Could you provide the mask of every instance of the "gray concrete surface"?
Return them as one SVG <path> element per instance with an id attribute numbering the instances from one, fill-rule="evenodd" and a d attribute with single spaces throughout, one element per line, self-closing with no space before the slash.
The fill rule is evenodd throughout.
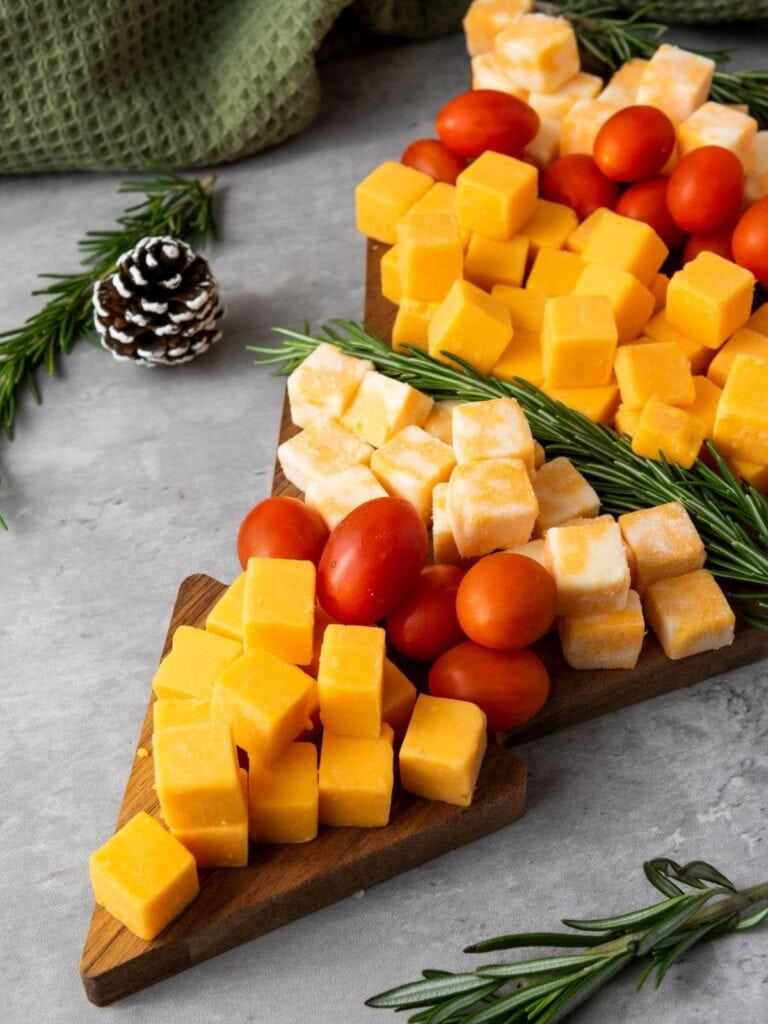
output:
<path id="1" fill-rule="evenodd" d="M 560 916 L 614 911 L 649 897 L 639 866 L 647 856 L 707 857 L 744 885 L 767 878 L 768 664 L 758 665 L 536 742 L 520 751 L 530 768 L 530 813 L 513 826 L 277 931 L 105 1010 L 86 1003 L 77 965 L 92 907 L 85 859 L 112 831 L 175 591 L 182 577 L 200 570 L 226 580 L 236 573 L 235 538 L 240 516 L 269 490 L 281 401 L 281 383 L 253 366 L 244 345 L 268 340 L 270 327 L 361 313 L 364 246 L 353 227 L 352 187 L 376 162 L 398 156 L 408 139 L 427 134 L 438 105 L 467 82 L 467 62 L 459 38 L 394 48 L 336 62 L 323 69 L 324 107 L 312 129 L 281 148 L 221 170 L 221 242 L 210 252 L 229 310 L 224 344 L 197 363 L 177 370 L 142 371 L 83 344 L 62 364 L 57 380 L 43 380 L 43 409 L 23 401 L 15 442 L 0 444 L 0 506 L 12 529 L 0 538 L 0 1015 L 1 1024 L 200 1024 L 254 1022 L 359 1024 L 388 1018 L 362 1006 L 365 997 L 414 976 L 423 966 L 462 967 L 465 943 L 504 930 L 555 927 Z M 73 245 L 83 228 L 109 224 L 122 205 L 112 176 L 64 175 L 4 179 L 0 184 L 0 329 L 16 324 L 38 304 L 29 294 L 37 271 L 73 267 Z M 593 1024 L 757 1024 L 768 1018 L 768 931 L 703 948 L 671 971 L 662 991 L 634 995 L 628 980 L 614 984 L 575 1019 Z M 741 65 L 767 66 L 760 38 L 737 30 Z M 686 33 L 679 38 L 721 43 L 723 33 Z"/>

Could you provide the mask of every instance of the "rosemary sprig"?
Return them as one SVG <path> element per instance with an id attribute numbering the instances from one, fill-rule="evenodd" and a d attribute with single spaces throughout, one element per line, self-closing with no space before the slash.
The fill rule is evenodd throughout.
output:
<path id="1" fill-rule="evenodd" d="M 570 459 L 594 485 L 605 510 L 618 514 L 671 501 L 682 502 L 694 520 L 707 549 L 707 567 L 718 578 L 743 617 L 755 625 L 768 629 L 768 500 L 756 490 L 733 475 L 713 445 L 708 446 L 717 471 L 698 459 L 690 470 L 635 455 L 628 440 L 562 404 L 519 377 L 510 382 L 482 374 L 465 361 L 444 352 L 447 361 L 441 361 L 410 345 L 408 354 L 395 353 L 390 346 L 355 322 L 335 320 L 315 334 L 275 328 L 283 340 L 279 348 L 251 347 L 259 363 L 279 365 L 278 373 L 289 374 L 320 342 L 330 342 L 349 354 L 370 360 L 380 370 L 439 399 L 455 399 L 468 402 L 510 396 L 520 401 L 536 438 L 545 445 L 549 457 L 564 456 Z"/>
<path id="2" fill-rule="evenodd" d="M 680 865 L 667 858 L 657 858 L 642 865 L 648 881 L 664 895 L 664 900 L 620 915 L 587 920 L 565 919 L 562 923 L 573 932 L 521 933 L 487 939 L 467 947 L 465 953 L 485 953 L 515 948 L 580 948 L 580 952 L 531 958 L 509 963 L 489 964 L 465 973 L 424 970 L 421 978 L 372 997 L 365 1004 L 373 1008 L 418 1010 L 407 1019 L 414 1024 L 553 1024 L 566 1018 L 623 969 L 636 961 L 644 964 L 637 986 L 638 991 L 654 971 L 657 989 L 671 965 L 699 943 L 728 933 L 748 931 L 768 920 L 768 907 L 747 913 L 751 908 L 768 900 L 768 881 L 740 891 L 722 873 L 702 860 Z"/>

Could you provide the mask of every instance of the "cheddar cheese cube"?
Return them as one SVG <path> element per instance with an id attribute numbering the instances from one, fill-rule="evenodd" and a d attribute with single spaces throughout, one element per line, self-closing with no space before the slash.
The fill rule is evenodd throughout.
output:
<path id="1" fill-rule="evenodd" d="M 153 708 L 153 733 L 172 726 L 204 723 L 210 721 L 210 701 L 193 698 L 159 698 L 154 701 Z"/>
<path id="2" fill-rule="evenodd" d="M 636 432 L 640 419 L 642 413 L 642 409 L 631 408 L 621 403 L 616 411 L 614 419 L 614 429 L 620 435 L 626 435 L 632 438 Z"/>
<path id="3" fill-rule="evenodd" d="M 360 505 L 370 500 L 387 496 L 387 492 L 381 485 L 372 471 L 368 466 L 361 465 L 352 467 L 332 476 L 321 479 L 308 487 L 305 498 L 306 504 L 319 512 L 330 531 L 352 511 Z"/>
<path id="4" fill-rule="evenodd" d="M 336 420 L 323 416 L 313 421 L 307 428 L 280 444 L 277 450 L 277 456 L 285 478 L 301 491 L 305 491 L 314 482 L 356 465 L 366 465 L 370 460 L 372 447 L 357 436 Z"/>
<path id="5" fill-rule="evenodd" d="M 336 622 L 319 604 L 316 609 L 313 637 L 313 658 L 309 665 L 302 668 L 306 673 L 316 680 L 319 669 L 319 663 L 323 638 L 327 627 Z M 318 704 L 309 713 L 319 727 L 319 697 L 315 688 L 315 695 Z"/>
<path id="6" fill-rule="evenodd" d="M 756 463 L 747 460 L 735 459 L 728 459 L 727 462 L 731 471 L 737 479 L 742 480 L 763 494 L 768 493 L 768 465 Z"/>
<path id="7" fill-rule="evenodd" d="M 546 303 L 542 333 L 544 384 L 549 387 L 581 387 L 607 385 L 610 381 L 618 337 L 615 320 L 609 300 L 604 296 L 581 295 L 553 296 Z"/>
<path id="8" fill-rule="evenodd" d="M 746 174 L 750 171 L 755 162 L 755 140 L 757 132 L 757 122 L 753 117 L 720 103 L 710 101 L 704 103 L 690 114 L 677 128 L 678 155 L 681 159 L 693 150 L 704 146 L 715 145 L 728 149 L 738 157 Z"/>
<path id="9" fill-rule="evenodd" d="M 561 618 L 558 624 L 559 637 L 565 661 L 573 668 L 581 670 L 600 669 L 631 669 L 635 667 L 641 653 L 645 631 L 645 624 L 639 595 L 630 589 L 625 608 Z"/>
<path id="10" fill-rule="evenodd" d="M 385 657 L 383 673 L 382 719 L 393 731 L 395 742 L 400 742 L 404 736 L 417 698 L 418 692 L 415 686 L 393 662 Z"/>
<path id="11" fill-rule="evenodd" d="M 625 271 L 635 276 L 641 284 L 647 287 L 658 272 L 668 254 L 668 249 L 653 229 L 643 222 L 619 215 L 607 210 L 599 219 L 585 245 L 581 255 L 586 262 Z"/>
<path id="12" fill-rule="evenodd" d="M 455 279 L 462 275 L 463 252 L 456 220 L 447 214 L 435 213 L 416 214 L 411 214 L 403 219 L 398 226 L 397 244 L 400 285 L 404 296 L 426 302 L 439 302 L 444 298 Z"/>
<path id="13" fill-rule="evenodd" d="M 432 436 L 448 445 L 452 445 L 452 421 L 453 409 L 460 403 L 455 400 L 443 400 L 435 402 L 429 415 L 423 426 L 424 430 Z"/>
<path id="14" fill-rule="evenodd" d="M 674 407 L 654 396 L 647 401 L 640 416 L 632 441 L 632 449 L 634 453 L 658 461 L 663 458 L 686 469 L 692 466 L 698 455 L 706 435 L 705 428 L 701 421 L 685 409 Z"/>
<path id="15" fill-rule="evenodd" d="M 613 380 L 609 385 L 574 388 L 546 388 L 545 390 L 549 397 L 564 404 L 569 408 L 581 413 L 594 422 L 611 426 L 619 403 L 619 388 Z"/>
<path id="16" fill-rule="evenodd" d="M 242 644 L 243 640 L 242 623 L 242 611 L 245 588 L 246 573 L 241 573 L 235 580 L 224 592 L 208 614 L 205 626 L 206 630 L 226 637 Z"/>
<path id="17" fill-rule="evenodd" d="M 577 295 L 604 295 L 609 301 L 614 314 L 618 335 L 618 343 L 622 345 L 638 337 L 653 313 L 655 301 L 650 291 L 641 284 L 634 275 L 626 271 L 593 263 L 586 263 L 570 294 Z"/>
<path id="18" fill-rule="evenodd" d="M 402 300 L 402 287 L 400 277 L 399 255 L 397 246 L 393 244 L 382 256 L 380 262 L 380 289 L 382 296 L 398 306 Z M 372 363 L 369 369 L 373 368 Z"/>
<path id="19" fill-rule="evenodd" d="M 146 812 L 140 811 L 89 858 L 89 870 L 95 901 L 141 939 L 152 940 L 197 896 L 199 889 L 195 860 L 188 850 Z"/>
<path id="20" fill-rule="evenodd" d="M 153 678 L 152 687 L 157 698 L 182 698 L 193 697 L 205 700 L 209 699 L 214 682 L 222 670 L 242 654 L 242 645 L 238 642 L 211 632 L 184 625 L 177 628 L 174 633 L 171 652 L 162 660 Z"/>
<path id="21" fill-rule="evenodd" d="M 749 329 L 768 336 L 768 302 L 765 302 L 757 308 L 748 320 L 745 326 Z"/>
<path id="22" fill-rule="evenodd" d="M 520 330 L 533 334 L 540 335 L 543 323 L 547 295 L 540 291 L 495 284 L 491 293 L 492 297 L 505 306 L 509 312 L 516 336 Z"/>
<path id="23" fill-rule="evenodd" d="M 682 407 L 701 421 L 705 429 L 705 436 L 711 439 L 714 429 L 714 424 L 721 395 L 723 390 L 715 384 L 707 377 L 698 375 L 693 377 L 695 393 L 694 401 Z"/>
<path id="24" fill-rule="evenodd" d="M 568 20 L 538 14 L 526 14 L 505 27 L 496 35 L 494 49 L 501 62 L 511 69 L 515 80 L 531 92 L 552 92 L 579 73 L 580 63 L 575 34 Z"/>
<path id="25" fill-rule="evenodd" d="M 453 411 L 452 429 L 453 433 L 453 447 L 457 463 L 461 464 L 480 460 L 510 458 L 522 460 L 531 476 L 534 469 L 533 439 L 528 421 L 522 408 L 513 397 L 458 404 Z"/>
<path id="26" fill-rule="evenodd" d="M 428 332 L 429 324 L 439 307 L 439 303 L 427 302 L 403 297 L 393 324 L 391 338 L 393 350 L 402 352 L 407 350 L 403 346 L 411 345 L 426 351 L 428 347 Z"/>
<path id="27" fill-rule="evenodd" d="M 445 564 L 462 565 L 464 560 L 458 550 L 453 533 L 448 507 L 448 484 L 439 484 L 433 489 L 432 500 L 432 547 L 435 564 Z"/>
<path id="28" fill-rule="evenodd" d="M 664 111 L 674 124 L 680 124 L 707 100 L 715 66 L 714 61 L 705 57 L 668 44 L 661 44 L 643 69 L 636 96 L 635 103 L 654 106 Z"/>
<path id="29" fill-rule="evenodd" d="M 408 384 L 393 379 L 375 371 L 371 371 L 365 375 L 354 399 L 342 417 L 341 424 L 362 442 L 377 447 L 383 445 L 405 427 L 411 425 L 421 426 L 431 411 L 433 400 Z M 366 458 L 357 460 L 366 463 L 370 461 L 370 453 Z"/>
<path id="30" fill-rule="evenodd" d="M 754 143 L 754 158 L 753 165 L 745 177 L 744 188 L 744 200 L 746 204 L 751 204 L 768 194 L 768 129 L 757 132 Z"/>
<path id="31" fill-rule="evenodd" d="M 666 294 L 670 279 L 668 275 L 658 272 L 655 276 L 648 287 L 654 297 L 655 304 L 654 313 L 656 314 L 663 309 L 666 303 Z"/>
<path id="32" fill-rule="evenodd" d="M 521 236 L 530 240 L 530 256 L 534 257 L 543 249 L 558 250 L 562 248 L 567 238 L 578 225 L 578 219 L 574 210 L 563 204 L 538 198 L 533 215 L 519 230 Z M 520 282 L 508 282 L 514 284 Z"/>
<path id="33" fill-rule="evenodd" d="M 370 173 L 355 189 L 356 220 L 358 229 L 362 234 L 393 246 L 397 240 L 397 225 L 409 209 L 433 184 L 433 179 L 428 175 L 397 162 L 387 161 Z"/>
<path id="34" fill-rule="evenodd" d="M 315 597 L 316 569 L 312 562 L 304 560 L 258 557 L 248 559 L 243 602 L 243 625 L 244 649 L 246 653 L 257 649 L 269 651 L 290 664 L 307 665 L 311 660 Z"/>
<path id="35" fill-rule="evenodd" d="M 570 108 L 562 119 L 560 127 L 560 155 L 564 156 L 579 153 L 592 154 L 596 137 L 603 124 L 620 109 L 618 105 L 598 98 L 594 99 L 579 99 Z"/>
<path id="36" fill-rule="evenodd" d="M 524 278 L 530 243 L 528 238 L 518 235 L 510 239 L 501 241 L 472 232 L 464 261 L 463 276 L 478 287 L 489 290 L 497 283 L 501 283 L 513 286 L 520 286 Z"/>
<path id="37" fill-rule="evenodd" d="M 509 381 L 519 377 L 537 386 L 543 383 L 542 347 L 539 333 L 516 328 L 513 338 L 491 370 L 491 375 L 500 379 Z"/>
<path id="38" fill-rule="evenodd" d="M 636 104 L 637 91 L 644 71 L 648 63 L 647 59 L 637 58 L 632 58 L 623 63 L 613 74 L 606 85 L 598 95 L 599 99 L 615 104 L 620 108 Z"/>
<path id="39" fill-rule="evenodd" d="M 155 787 L 163 818 L 171 828 L 196 828 L 241 820 L 245 811 L 245 801 L 232 731 L 228 725 L 215 720 L 209 722 L 175 726 L 159 730 L 153 737 Z M 212 697 L 211 714 L 214 709 Z"/>
<path id="40" fill-rule="evenodd" d="M 744 460 L 768 465 L 768 362 L 741 353 L 734 361 L 724 387 L 718 407 L 713 434 L 713 439 L 721 453 L 727 458 Z"/>
<path id="41" fill-rule="evenodd" d="M 659 580 L 649 587 L 644 602 L 646 617 L 668 658 L 675 660 L 730 645 L 734 638 L 735 616 L 724 595 L 711 573 L 702 568 L 681 576 Z"/>
<path id="42" fill-rule="evenodd" d="M 750 315 L 755 279 L 751 272 L 712 252 L 703 251 L 672 276 L 667 292 L 666 321 L 672 327 L 687 334 L 711 348 L 718 349 L 726 339 L 745 324 Z"/>
<path id="43" fill-rule="evenodd" d="M 406 791 L 427 799 L 441 801 L 460 806 L 467 806 L 471 804 L 487 744 L 486 717 L 482 710 L 473 703 L 419 694 L 399 755 L 399 763 L 401 784 Z"/>
<path id="44" fill-rule="evenodd" d="M 509 553 L 516 554 L 530 558 L 535 561 L 544 568 L 546 568 L 545 543 L 544 538 L 538 538 L 521 545 L 505 549 Z"/>
<path id="45" fill-rule="evenodd" d="M 565 244 L 565 249 L 578 255 L 582 253 L 587 242 L 591 236 L 604 213 L 608 211 L 606 207 L 597 207 L 581 222 L 567 238 Z"/>
<path id="46" fill-rule="evenodd" d="M 319 819 L 322 824 L 333 826 L 383 827 L 389 820 L 394 779 L 393 731 L 389 726 L 384 724 L 378 737 L 366 737 L 337 735 L 327 728 L 323 733 L 319 770 Z"/>
<path id="47" fill-rule="evenodd" d="M 587 614 L 625 608 L 630 585 L 630 571 L 619 527 L 614 521 L 601 521 L 583 525 L 558 526 L 548 529 L 545 536 L 545 552 L 546 566 L 555 580 L 557 591 L 557 611 L 559 615 L 568 616 Z"/>
<path id="48" fill-rule="evenodd" d="M 475 0 L 470 5 L 462 22 L 468 51 L 471 56 L 490 53 L 493 49 L 496 37 L 503 28 L 531 10 L 533 5 L 532 0 Z"/>
<path id="49" fill-rule="evenodd" d="M 527 99 L 528 103 L 542 119 L 547 118 L 559 121 L 563 118 L 574 103 L 581 99 L 592 99 L 596 97 L 603 87 L 603 82 L 600 77 L 580 71 L 555 90 L 547 92 L 531 92 Z"/>
<path id="50" fill-rule="evenodd" d="M 501 241 L 510 239 L 533 214 L 536 206 L 538 174 L 536 168 L 525 162 L 512 157 L 487 150 L 459 175 L 456 182 L 456 205 L 460 226 Z"/>
<path id="51" fill-rule="evenodd" d="M 411 207 L 406 215 L 406 219 L 423 214 L 443 214 L 449 216 L 458 226 L 458 218 L 456 210 L 456 186 L 445 182 L 436 181 L 428 191 Z M 470 239 L 470 232 L 460 229 L 460 238 L 465 249 Z"/>
<path id="52" fill-rule="evenodd" d="M 705 373 L 713 355 L 713 350 L 695 338 L 691 337 L 670 325 L 666 316 L 666 311 L 662 310 L 654 315 L 644 328 L 644 336 L 658 342 L 674 343 L 682 350 L 689 362 L 692 374 L 700 374 Z"/>
<path id="53" fill-rule="evenodd" d="M 523 154 L 531 160 L 540 170 L 544 170 L 557 158 L 560 142 L 560 122 L 545 118 L 540 120 L 539 128 L 534 138 L 523 148 Z"/>
<path id="54" fill-rule="evenodd" d="M 383 664 L 385 649 L 385 636 L 383 628 L 368 626 L 331 624 L 326 628 L 322 644 L 317 681 L 321 716 L 324 728 L 338 735 L 366 737 L 378 737 L 381 729 L 382 711 Z"/>
<path id="55" fill-rule="evenodd" d="M 270 766 L 255 760 L 251 763 L 248 808 L 248 830 L 252 841 L 259 843 L 305 843 L 315 838 L 318 830 L 318 809 L 319 797 L 317 748 L 311 742 L 294 742 L 289 745 Z"/>
<path id="56" fill-rule="evenodd" d="M 446 353 L 456 355 L 470 362 L 481 372 L 488 373 L 511 340 L 513 331 L 508 310 L 505 306 L 468 281 L 457 280 L 429 323 L 428 334 L 429 354 L 438 359 L 450 363 Z"/>
<path id="57" fill-rule="evenodd" d="M 722 389 L 725 385 L 729 373 L 737 356 L 743 354 L 749 355 L 755 358 L 768 361 L 768 337 L 748 327 L 744 327 L 735 332 L 715 355 L 708 367 L 707 376 L 713 384 Z"/>
<path id="58" fill-rule="evenodd" d="M 556 526 L 576 517 L 596 517 L 600 507 L 600 499 L 589 483 L 567 458 L 559 457 L 544 464 L 537 473 L 533 483 L 533 489 L 538 503 L 539 511 L 536 522 L 536 533 L 540 536 L 551 527 Z"/>
<path id="59" fill-rule="evenodd" d="M 642 408 L 651 397 L 656 397 L 669 405 L 690 405 L 695 400 L 695 390 L 689 362 L 675 343 L 649 342 L 641 344 L 621 346 L 616 353 L 614 367 L 621 395 L 622 404 L 635 408 Z"/>
<path id="60" fill-rule="evenodd" d="M 171 828 L 170 832 L 192 855 L 198 867 L 222 867 L 233 868 L 246 866 L 248 862 L 248 817 L 244 814 L 241 820 L 233 823 L 228 822 L 197 828 Z"/>
<path id="61" fill-rule="evenodd" d="M 700 568 L 704 565 L 706 554 L 703 543 L 685 507 L 679 501 L 642 509 L 621 515 L 618 520 L 624 541 L 632 554 L 632 581 L 634 587 L 642 597 L 650 585 L 660 579 L 681 575 Z"/>
<path id="62" fill-rule="evenodd" d="M 419 427 L 411 426 L 406 428 L 374 452 L 371 461 L 371 470 L 390 496 L 406 499 L 411 503 L 425 520 L 429 520 L 431 512 L 431 497 L 434 486 L 447 481 L 456 462 L 452 447 L 435 438 Z"/>
<path id="63" fill-rule="evenodd" d="M 563 250 L 547 248 L 540 248 L 537 254 L 525 285 L 526 290 L 541 292 L 549 297 L 569 294 L 573 289 L 586 265 L 577 254 Z"/>
<path id="64" fill-rule="evenodd" d="M 518 82 L 514 75 L 513 70 L 503 63 L 495 53 L 490 52 L 473 56 L 470 61 L 471 69 L 471 86 L 472 90 L 487 89 L 507 93 L 525 101 L 528 95 L 528 90 Z"/>
<path id="65" fill-rule="evenodd" d="M 530 538 L 538 512 L 538 506 L 530 481 L 526 465 L 522 460 L 505 458 L 470 462 L 459 465 L 452 472 L 448 487 L 448 510 L 451 527 L 458 551 L 462 557 L 486 554 L 498 548 L 506 548 L 525 543 Z"/>
<path id="66" fill-rule="evenodd" d="M 339 418 L 351 402 L 366 372 L 373 369 L 373 363 L 347 355 L 331 344 L 321 343 L 287 378 L 287 388 L 292 422 L 299 427 L 306 427 L 321 417 Z"/>

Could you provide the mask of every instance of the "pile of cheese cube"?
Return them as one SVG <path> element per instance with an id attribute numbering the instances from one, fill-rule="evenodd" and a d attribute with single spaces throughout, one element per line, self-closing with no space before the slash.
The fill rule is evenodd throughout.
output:
<path id="1" fill-rule="evenodd" d="M 592 153 L 596 135 L 607 119 L 624 107 L 642 103 L 660 108 L 670 117 L 677 130 L 677 146 L 665 170 L 671 170 L 679 158 L 704 145 L 719 145 L 731 149 L 743 163 L 745 174 L 745 202 L 750 203 L 768 193 L 768 131 L 762 131 L 744 106 L 707 101 L 715 65 L 711 59 L 665 43 L 648 59 L 633 58 L 620 67 L 606 84 L 597 76 L 581 71 L 577 40 L 568 20 L 532 12 L 533 0 L 475 0 L 468 10 L 464 23 L 467 46 L 471 57 L 472 88 L 505 91 L 527 102 L 540 116 L 540 131 L 524 152 L 542 169 L 558 157 L 574 153 Z"/>

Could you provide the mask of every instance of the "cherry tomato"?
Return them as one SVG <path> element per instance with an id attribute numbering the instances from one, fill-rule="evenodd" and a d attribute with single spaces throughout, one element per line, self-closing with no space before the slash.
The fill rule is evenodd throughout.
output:
<path id="1" fill-rule="evenodd" d="M 418 170 L 431 176 L 434 180 L 454 184 L 458 175 L 467 167 L 466 160 L 453 152 L 438 139 L 419 139 L 411 143 L 402 154 L 401 163 Z"/>
<path id="2" fill-rule="evenodd" d="M 444 144 L 455 153 L 465 157 L 477 157 L 487 150 L 519 157 L 524 147 L 535 137 L 539 128 L 539 118 L 535 111 L 523 101 L 507 93 L 495 90 L 479 89 L 464 93 L 450 100 L 440 111 L 436 120 L 437 133 Z"/>
<path id="3" fill-rule="evenodd" d="M 527 721 L 538 712 L 545 702 L 549 691 L 549 676 L 546 668 L 537 655 L 526 649 L 501 651 L 489 649 L 469 641 L 453 648 L 437 659 L 429 673 L 429 692 L 435 696 L 469 701 L 478 705 L 486 713 L 488 730 L 494 731 L 514 728 Z"/>
<path id="4" fill-rule="evenodd" d="M 458 620 L 456 609 L 456 595 L 464 574 L 457 566 L 438 564 L 424 567 L 415 587 L 404 601 L 388 614 L 386 621 L 387 636 L 394 647 L 405 656 L 416 661 L 431 662 L 447 650 L 463 641 L 465 637 Z"/>
<path id="5" fill-rule="evenodd" d="M 483 646 L 502 650 L 524 647 L 534 642 L 548 630 L 554 620 L 556 604 L 556 587 L 552 576 L 536 561 L 519 554 L 500 553 L 483 557 L 467 571 L 459 587 L 456 601 L 458 620 L 463 630 L 470 639 Z"/>
<path id="6" fill-rule="evenodd" d="M 620 197 L 615 208 L 615 212 L 626 217 L 642 221 L 652 227 L 669 249 L 677 249 L 682 245 L 685 236 L 672 217 L 668 209 L 666 199 L 669 177 L 664 175 L 631 185 Z"/>
<path id="7" fill-rule="evenodd" d="M 593 156 L 600 170 L 609 178 L 616 181 L 633 182 L 657 175 L 668 161 L 676 142 L 675 127 L 667 115 L 655 107 L 644 105 L 634 105 L 623 108 L 609 118 L 599 130 L 594 143 Z"/>
<path id="8" fill-rule="evenodd" d="M 761 284 L 768 284 L 768 197 L 764 197 L 751 205 L 743 214 L 739 220 L 734 231 L 732 240 L 733 256 L 736 263 L 752 272 Z"/>
<path id="9" fill-rule="evenodd" d="M 584 219 L 595 209 L 601 206 L 613 209 L 618 193 L 618 186 L 601 172 L 592 157 L 586 154 L 571 154 L 557 159 L 547 168 L 542 177 L 540 190 L 543 198 L 568 205 L 574 209 L 580 220 Z"/>
<path id="10" fill-rule="evenodd" d="M 732 237 L 735 225 L 729 222 L 727 225 L 710 232 L 694 234 L 690 235 L 683 250 L 683 262 L 686 263 L 693 259 L 702 251 L 708 251 L 713 252 L 728 260 L 733 260 L 732 243 Z"/>
<path id="11" fill-rule="evenodd" d="M 248 512 L 240 525 L 237 541 L 237 554 L 244 571 L 251 556 L 306 560 L 318 563 L 329 534 L 324 521 L 317 511 L 295 498 L 282 496 L 265 499 Z"/>
<path id="12" fill-rule="evenodd" d="M 671 174 L 667 192 L 667 203 L 671 214 L 678 225 L 687 232 L 698 233 L 713 231 L 735 218 L 738 213 L 742 197 L 744 177 L 741 161 L 729 150 L 718 146 L 704 146 L 690 152 L 682 158 Z"/>
<path id="13" fill-rule="evenodd" d="M 405 599 L 418 581 L 428 550 L 428 536 L 423 520 L 410 503 L 401 499 L 385 497 L 371 500 L 357 507 L 332 530 L 318 565 L 317 594 L 320 605 L 340 623 L 370 625 L 382 618 Z"/>

